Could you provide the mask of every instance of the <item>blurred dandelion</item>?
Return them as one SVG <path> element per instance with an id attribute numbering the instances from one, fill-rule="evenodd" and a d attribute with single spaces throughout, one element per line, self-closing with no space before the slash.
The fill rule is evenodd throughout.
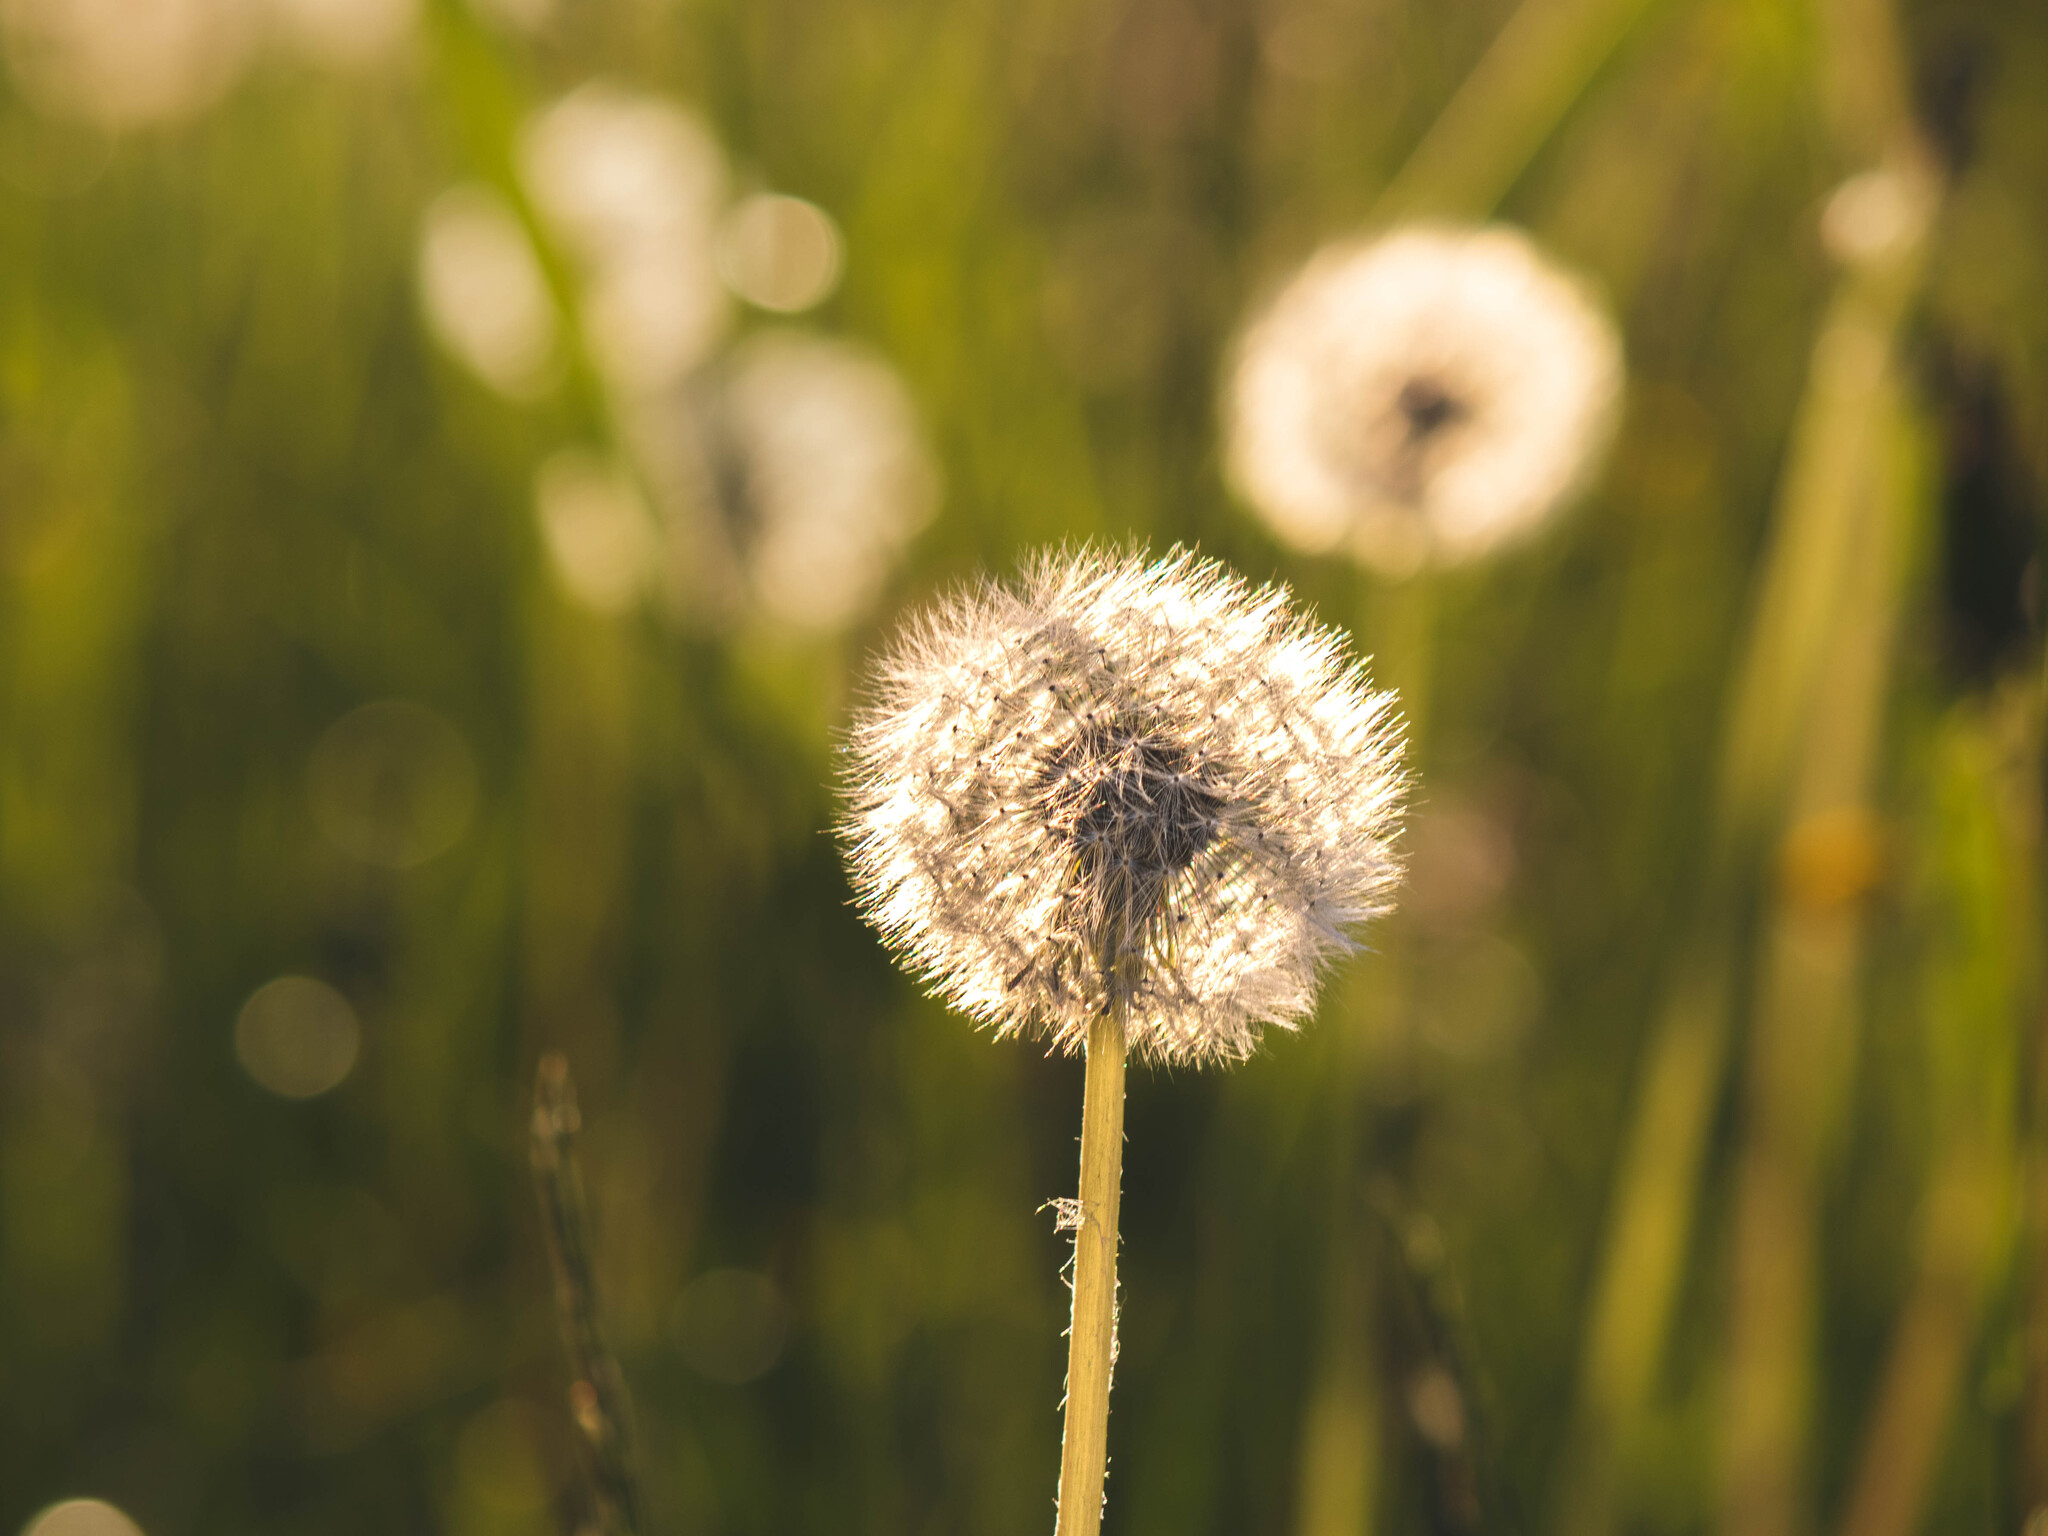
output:
<path id="1" fill-rule="evenodd" d="M 1391 695 L 1373 692 L 1334 634 L 1292 613 L 1284 589 L 1252 589 L 1219 566 L 1179 551 L 1156 563 L 1085 552 L 1042 557 L 1016 592 L 996 585 L 957 599 L 913 628 L 882 664 L 877 699 L 852 734 L 851 863 L 864 908 L 893 945 L 953 1005 L 996 1028 L 1079 1050 L 1094 1020 L 1114 1009 L 1137 1053 L 1168 1064 L 1242 1060 L 1265 1024 L 1290 1026 L 1312 1007 L 1321 966 L 1349 946 L 1346 929 L 1387 910 L 1399 867 L 1389 844 L 1403 791 Z"/>
<path id="2" fill-rule="evenodd" d="M 673 102 L 598 82 L 580 88 L 543 109 L 522 131 L 519 153 L 521 174 L 537 205 L 585 260 L 601 264 L 629 254 L 633 247 L 705 236 L 724 197 L 725 170 L 722 152 L 703 125 Z"/>
<path id="3" fill-rule="evenodd" d="M 1292 1026 L 1310 1008 L 1324 962 L 1352 944 L 1351 927 L 1388 909 L 1399 869 L 1391 844 L 1403 789 L 1391 695 L 1374 692 L 1335 635 L 1293 612 L 1284 589 L 1252 589 L 1222 567 L 1180 550 L 1157 562 L 1085 551 L 1041 556 L 1016 590 L 990 585 L 960 596 L 913 627 L 881 664 L 876 696 L 851 734 L 849 860 L 862 907 L 892 946 L 952 1004 L 1003 1033 L 1030 1034 L 1087 1054 L 1079 1199 L 1057 1203 L 1076 1244 L 1058 1525 L 1059 1536 L 1092 1536 L 1101 1522 L 1109 1387 L 1115 1351 L 1115 1277 L 1126 1052 L 1168 1063 L 1232 1062 L 1250 1054 L 1264 1025 Z"/>
<path id="4" fill-rule="evenodd" d="M 189 119 L 210 106 L 231 86 L 248 57 L 255 35 L 254 0 L 0 0 L 0 34 L 15 82 L 40 109 L 117 130 Z"/>
<path id="5" fill-rule="evenodd" d="M 717 268 L 717 234 L 726 194 L 726 162 L 716 142 L 695 117 L 668 100 L 598 83 L 584 86 L 541 111 L 521 132 L 520 173 L 536 207 L 573 253 L 585 281 L 584 318 L 595 361 L 614 387 L 630 395 L 650 393 L 682 377 L 711 350 L 727 318 L 726 295 Z"/>
<path id="6" fill-rule="evenodd" d="M 619 425 L 663 524 L 649 518 L 629 477 L 570 455 L 544 468 L 536 487 L 543 529 L 564 584 L 591 607 L 615 613 L 659 585 L 677 610 L 722 619 L 753 612 L 793 630 L 841 630 L 869 605 L 938 500 L 939 477 L 906 389 L 885 361 L 854 345 L 794 332 L 766 331 L 719 356 L 731 292 L 760 308 L 792 313 L 820 303 L 837 283 L 843 255 L 837 225 L 810 202 L 759 192 L 726 212 L 727 172 L 721 149 L 696 118 L 665 100 L 593 83 L 557 101 L 526 124 L 519 147 L 520 174 L 545 225 L 561 239 L 583 280 L 579 309 L 594 361 L 614 391 Z M 489 377 L 509 381 L 533 372 L 542 337 L 532 323 L 508 327 L 503 317 L 534 305 L 464 303 L 488 275 L 499 288 L 542 287 L 516 280 L 512 216 L 458 204 L 440 261 L 423 265 L 430 310 L 451 347 Z"/>
<path id="7" fill-rule="evenodd" d="M 417 271 L 421 301 L 430 330 L 447 351 L 499 392 L 517 399 L 533 398 L 548 385 L 556 358 L 557 318 L 539 262 L 515 213 L 499 194 L 482 185 L 466 184 L 445 191 L 429 206 L 422 225 Z"/>
<path id="8" fill-rule="evenodd" d="M 1546 262 L 1523 235 L 1498 226 L 1481 229 L 1416 228 L 1329 248 L 1314 258 L 1243 335 L 1228 388 L 1228 471 L 1237 488 L 1284 541 L 1312 552 L 1343 548 L 1362 563 L 1391 575 L 1407 575 L 1422 564 L 1466 561 L 1534 531 L 1582 486 L 1609 441 L 1622 374 L 1621 346 L 1612 324 L 1577 283 Z"/>
<path id="9" fill-rule="evenodd" d="M 939 496 L 940 476 L 924 440 L 915 406 L 897 375 L 881 358 L 856 345 L 792 331 L 766 331 L 747 340 L 719 369 L 707 387 L 684 396 L 680 433 L 672 417 L 664 431 L 684 453 L 676 468 L 689 481 L 682 498 L 709 513 L 705 540 L 717 546 L 742 588 L 741 600 L 779 624 L 816 633 L 841 629 L 869 607 L 913 536 L 931 519 Z"/>

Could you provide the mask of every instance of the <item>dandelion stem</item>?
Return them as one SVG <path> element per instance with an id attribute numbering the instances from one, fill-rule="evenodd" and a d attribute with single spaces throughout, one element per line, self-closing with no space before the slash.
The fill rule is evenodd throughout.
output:
<path id="1" fill-rule="evenodd" d="M 1126 1046 L 1123 1009 L 1115 1006 L 1092 1022 L 1087 1041 L 1078 1211 L 1075 1221 L 1075 1254 L 1064 1428 L 1056 1536 L 1095 1536 L 1102 1518 L 1108 1403 L 1115 1352 L 1118 1221 L 1122 1153 Z"/>
<path id="2" fill-rule="evenodd" d="M 558 1316 L 572 1365 L 569 1404 L 586 1451 L 596 1528 L 604 1536 L 637 1536 L 641 1529 L 639 1492 L 634 1460 L 631 1409 L 622 1373 L 598 1332 L 583 1183 L 573 1145 L 581 1118 L 567 1062 L 558 1052 L 542 1057 L 537 1074 L 530 1153 L 554 1277 Z"/>

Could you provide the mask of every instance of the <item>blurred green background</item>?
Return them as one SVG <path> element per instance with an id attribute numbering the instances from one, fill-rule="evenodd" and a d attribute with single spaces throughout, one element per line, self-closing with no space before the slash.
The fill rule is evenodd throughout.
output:
<path id="1" fill-rule="evenodd" d="M 1417 782 L 1403 908 L 1334 979 L 1317 1020 L 1232 1073 L 1134 1073 L 1128 1107 L 1122 1327 L 1106 1529 L 1117 1536 L 1446 1530 L 2017 1531 L 2048 1497 L 2048 1099 L 2042 1081 L 2040 548 L 2048 437 L 2048 16 L 2035 1 L 1499 0 L 802 0 L 0 0 L 0 1249 L 0 1530 L 66 1498 L 108 1500 L 148 1533 L 573 1530 L 586 1507 L 525 1143 L 535 1060 L 562 1049 L 580 1082 L 604 1324 L 636 1396 L 650 1529 L 668 1533 L 1025 1533 L 1052 1520 L 1066 1297 L 1050 1200 L 1073 1186 L 1080 1065 L 984 1038 L 916 993 L 854 916 L 831 832 L 835 744 L 866 655 L 907 605 L 1058 538 L 1188 542 L 1312 601 L 1410 700 Z M 683 397 L 768 327 L 799 324 L 897 370 L 929 441 L 937 509 L 850 624 L 820 633 L 731 602 L 565 578 L 534 484 L 565 449 L 611 465 L 664 516 L 659 435 L 592 342 L 573 244 L 551 235 L 517 166 L 533 114 L 593 79 L 678 104 L 724 146 L 728 201 L 768 188 L 824 210 L 844 258 L 798 323 L 735 298 Z M 1532 548 L 1402 586 L 1282 551 L 1224 492 L 1217 443 L 1219 371 L 1240 316 L 1320 242 L 1404 213 L 1515 220 L 1608 296 L 1631 370 L 1620 437 L 1594 493 Z M 461 183 L 532 242 L 550 362 L 496 390 L 435 341 L 421 292 L 428 210 Z M 1933 192 L 1922 235 L 1867 260 L 1822 235 L 1832 189 L 1883 162 Z M 75 1505 L 44 1536 L 120 1536 L 109 1510 Z"/>

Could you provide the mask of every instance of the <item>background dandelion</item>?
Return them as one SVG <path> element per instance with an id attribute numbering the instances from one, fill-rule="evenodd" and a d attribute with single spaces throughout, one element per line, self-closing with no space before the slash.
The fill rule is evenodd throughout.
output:
<path id="1" fill-rule="evenodd" d="M 435 339 L 474 374 L 509 399 L 537 403 L 564 384 L 579 361 L 592 366 L 603 384 L 598 410 L 621 453 L 565 447 L 536 471 L 533 497 L 545 546 L 569 595 L 598 613 L 618 616 L 649 602 L 694 629 L 756 627 L 819 638 L 841 631 L 866 611 L 937 504 L 941 481 L 908 390 L 883 356 L 849 341 L 787 329 L 766 330 L 726 344 L 731 295 L 778 315 L 814 308 L 832 292 L 843 260 L 841 235 L 828 213 L 802 199 L 757 190 L 728 208 L 725 155 L 702 125 L 674 102 L 593 82 L 535 113 L 519 132 L 519 167 L 526 192 L 574 273 L 565 332 L 539 251 L 506 197 L 484 185 L 460 185 L 440 194 L 423 215 L 417 268 L 422 310 Z"/>
<path id="2" fill-rule="evenodd" d="M 847 343 L 791 330 L 757 332 L 706 379 L 640 426 L 641 440 L 694 544 L 698 581 L 720 571 L 730 572 L 725 590 L 712 589 L 707 599 L 731 613 L 755 613 L 796 632 L 829 633 L 845 628 L 871 606 L 910 542 L 935 512 L 941 485 L 914 405 L 893 369 L 875 354 Z"/>
<path id="3" fill-rule="evenodd" d="M 597 364 L 615 390 L 642 395 L 676 382 L 710 351 L 727 319 L 727 298 L 716 269 L 716 234 L 726 197 L 725 157 L 707 130 L 673 101 L 591 83 L 545 108 L 524 127 L 518 152 L 521 176 L 537 208 L 567 245 L 581 272 L 588 338 Z"/>
<path id="4" fill-rule="evenodd" d="M 1607 447 L 1621 383 L 1620 346 L 1611 324 L 1575 282 L 1546 263 L 1521 233 L 1499 226 L 1479 230 L 1408 228 L 1324 250 L 1289 284 L 1240 340 L 1227 403 L 1230 472 L 1240 492 L 1286 542 L 1311 551 L 1342 549 L 1373 568 L 1404 575 L 1425 562 L 1457 563 L 1529 534 L 1581 487 Z"/>

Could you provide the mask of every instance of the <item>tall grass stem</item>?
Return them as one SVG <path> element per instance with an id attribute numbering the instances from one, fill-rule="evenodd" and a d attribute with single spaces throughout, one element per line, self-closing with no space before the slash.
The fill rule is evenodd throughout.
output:
<path id="1" fill-rule="evenodd" d="M 1816 339 L 1726 719 L 1712 825 L 1687 950 L 1646 1047 L 1582 1359 L 1579 1404 L 1557 1511 L 1560 1536 L 1605 1536 L 1628 1503 L 1632 1431 L 1649 1409 L 1692 1230 L 1709 1126 L 1728 1074 L 1745 894 L 1766 870 L 1772 834 L 1815 816 L 1865 817 L 1873 733 L 1889 680 L 1889 629 L 1907 534 L 1890 524 L 1918 510 L 1889 506 L 1885 477 L 1898 471 L 1900 335 L 1925 274 L 1926 233 L 1940 194 L 1924 158 L 1904 148 L 1893 170 L 1914 222 L 1888 250 L 1845 270 Z M 1782 1165 L 1767 1157 L 1748 1178 L 1751 1230 L 1736 1243 L 1757 1260 L 1749 1290 L 1738 1280 L 1736 1353 L 1754 1363 L 1753 1388 L 1802 1423 L 1798 1378 L 1765 1379 L 1782 1353 L 1761 1320 L 1792 1317 L 1804 1270 L 1769 1279 L 1772 1183 Z M 1848 1008 L 1861 920 L 1850 914 L 1818 946 L 1803 945 L 1777 920 L 1758 1005 L 1760 1017 L 1800 1013 L 1800 989 L 1827 1013 Z M 1728 1461 L 1724 1515 L 1787 1503 L 1779 1471 L 1740 1471 L 1749 1446 L 1768 1461 L 1789 1438 L 1737 1430 Z M 1809 1043 L 1823 1060 L 1839 1049 L 1844 1024 Z M 1774 1083 L 1804 1069 L 1789 1061 L 1760 1068 Z M 1787 1197 L 1804 1210 L 1803 1183 Z"/>
<path id="2" fill-rule="evenodd" d="M 1657 0 L 1523 0 L 1379 198 L 1373 212 L 1378 223 L 1420 216 L 1484 218 L 1510 189 L 1596 75 Z"/>

